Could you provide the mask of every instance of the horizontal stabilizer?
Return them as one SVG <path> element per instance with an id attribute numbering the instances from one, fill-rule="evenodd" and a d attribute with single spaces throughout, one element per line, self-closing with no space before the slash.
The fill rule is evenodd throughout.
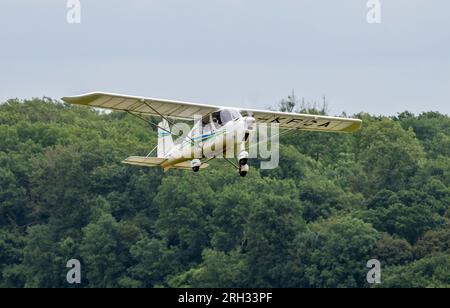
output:
<path id="1" fill-rule="evenodd" d="M 151 157 L 147 157 L 131 156 L 124 160 L 122 163 L 132 165 L 151 167 L 163 166 L 161 165 L 168 159 L 163 158 Z M 171 165 L 167 166 L 164 167 L 164 171 L 166 171 L 170 169 L 174 169 L 191 170 L 191 163 L 190 161 L 186 161 L 175 165 Z M 210 166 L 204 162 L 199 169 L 204 169 Z"/>
<path id="2" fill-rule="evenodd" d="M 167 159 L 166 158 L 148 157 L 131 156 L 124 160 L 122 163 L 132 165 L 145 166 L 150 167 L 159 166 L 163 164 Z"/>
<path id="3" fill-rule="evenodd" d="M 186 162 L 183 162 L 170 167 L 173 169 L 179 169 L 186 170 L 190 170 L 192 169 L 190 160 Z M 200 169 L 204 169 L 210 166 L 208 165 L 210 164 L 202 163 Z"/>

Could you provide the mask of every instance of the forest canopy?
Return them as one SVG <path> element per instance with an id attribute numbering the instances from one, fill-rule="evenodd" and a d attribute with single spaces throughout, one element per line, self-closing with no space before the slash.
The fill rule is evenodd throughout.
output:
<path id="1" fill-rule="evenodd" d="M 226 162 L 212 161 L 212 167 L 197 173 L 173 170 L 164 175 L 162 170 L 124 165 L 120 162 L 129 155 L 146 155 L 156 143 L 156 131 L 125 113 L 103 113 L 92 109 L 70 106 L 48 98 L 27 100 L 10 100 L 0 105 L 0 287 L 372 287 L 366 280 L 368 259 L 379 259 L 382 266 L 382 287 L 450 287 L 450 117 L 435 111 L 415 115 L 407 111 L 392 117 L 363 114 L 354 115 L 364 121 L 362 130 L 353 134 L 330 134 L 302 132 L 281 137 L 280 166 L 273 170 L 259 170 L 254 162 L 247 178 L 240 178 Z M 79 259 L 82 265 L 82 284 L 70 286 L 66 280 L 68 259 Z"/>

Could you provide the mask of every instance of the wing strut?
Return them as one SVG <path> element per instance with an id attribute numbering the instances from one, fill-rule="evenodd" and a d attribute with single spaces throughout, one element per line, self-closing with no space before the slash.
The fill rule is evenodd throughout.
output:
<path id="1" fill-rule="evenodd" d="M 227 158 L 225 157 L 223 157 L 224 159 L 234 167 L 237 169 L 239 169 L 239 166 Z"/>
<path id="2" fill-rule="evenodd" d="M 145 105 L 156 113 L 164 119 L 170 124 L 175 127 L 177 127 L 175 123 L 170 120 L 159 112 L 149 104 L 147 103 L 145 99 L 142 99 L 142 101 Z M 192 146 L 194 144 L 194 140 L 189 136 L 187 136 L 191 141 Z"/>
<path id="3" fill-rule="evenodd" d="M 176 137 L 180 137 L 178 136 L 177 136 L 170 131 L 148 120 L 139 115 L 134 113 L 127 110 L 126 112 L 131 115 L 134 116 L 139 119 L 147 123 L 168 133 Z"/>

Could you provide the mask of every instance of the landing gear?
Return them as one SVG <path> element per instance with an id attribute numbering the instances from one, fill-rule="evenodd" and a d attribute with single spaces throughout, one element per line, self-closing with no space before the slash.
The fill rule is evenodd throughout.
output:
<path id="1" fill-rule="evenodd" d="M 239 161 L 239 165 L 242 166 L 247 165 L 248 161 L 248 159 L 246 158 L 241 159 Z"/>
<path id="2" fill-rule="evenodd" d="M 241 152 L 240 153 L 238 157 L 239 165 L 240 166 L 242 166 L 247 165 L 248 161 L 248 155 L 249 155 L 247 151 L 243 151 Z"/>
<path id="3" fill-rule="evenodd" d="M 244 150 L 240 152 L 238 157 L 239 169 L 239 173 L 241 177 L 245 177 L 247 174 L 249 170 L 248 161 L 248 155 L 249 155 L 247 151 Z"/>
<path id="4" fill-rule="evenodd" d="M 201 165 L 201 161 L 199 159 L 195 159 L 191 161 L 191 167 L 193 171 L 194 172 L 198 172 L 200 169 Z"/>
<path id="5" fill-rule="evenodd" d="M 246 163 L 245 165 L 241 165 L 239 168 L 239 173 L 241 177 L 245 177 L 247 174 L 249 170 L 249 167 Z"/>

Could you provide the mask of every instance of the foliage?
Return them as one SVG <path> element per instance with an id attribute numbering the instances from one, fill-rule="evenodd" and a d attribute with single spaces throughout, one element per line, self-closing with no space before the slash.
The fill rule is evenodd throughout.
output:
<path id="1" fill-rule="evenodd" d="M 213 160 L 212 167 L 197 174 L 175 170 L 164 174 L 158 169 L 126 166 L 120 163 L 128 155 L 145 155 L 156 141 L 155 130 L 124 113 L 105 113 L 86 108 L 70 106 L 47 98 L 22 101 L 12 99 L 0 105 L 0 287 L 77 287 L 66 282 L 66 261 L 79 258 L 82 265 L 82 287 L 370 287 L 366 280 L 366 261 L 375 258 L 382 262 L 382 287 L 450 287 L 450 117 L 436 112 L 429 112 L 416 116 L 406 111 L 392 118 L 358 114 L 364 121 L 363 129 L 355 134 L 326 134 L 305 132 L 282 136 L 280 167 L 273 170 L 259 170 L 257 161 L 251 162 L 252 169 L 247 178 L 240 178 L 225 161 Z M 279 104 L 282 110 L 326 113 L 326 105 L 320 108 L 300 104 L 294 94 Z"/>

